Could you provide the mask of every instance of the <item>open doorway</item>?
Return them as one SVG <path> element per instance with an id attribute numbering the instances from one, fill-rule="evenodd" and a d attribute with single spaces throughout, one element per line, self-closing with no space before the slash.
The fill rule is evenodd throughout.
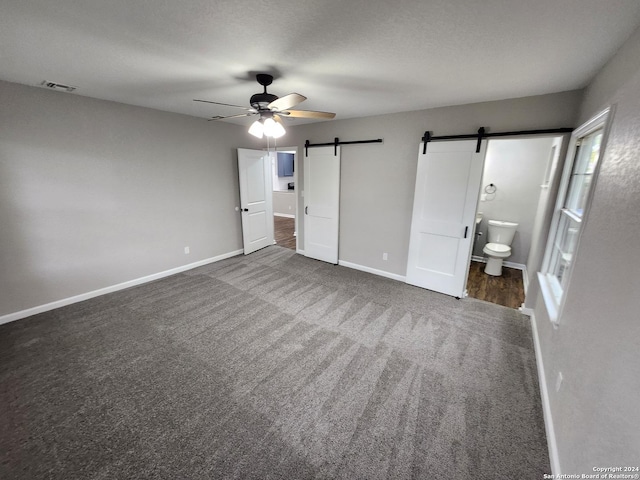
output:
<path id="1" fill-rule="evenodd" d="M 561 151 L 563 136 L 527 137 L 529 138 L 490 139 L 488 143 L 479 198 L 472 254 L 467 284 L 467 296 L 518 309 L 524 302 L 530 276 L 538 268 L 537 259 L 530 258 L 532 247 L 538 240 L 542 231 L 544 215 L 547 205 L 549 186 L 554 182 Z M 490 239 L 489 220 L 517 224 L 513 237 L 508 246 L 511 250 L 501 258 L 501 271 L 498 275 L 485 272 L 487 264 L 492 252 L 486 246 L 497 238 Z"/>
<path id="2" fill-rule="evenodd" d="M 274 230 L 274 239 L 276 244 L 286 248 L 296 250 L 297 242 L 297 202 L 296 198 L 297 160 L 297 147 L 279 147 L 272 159 L 273 200 Z"/>

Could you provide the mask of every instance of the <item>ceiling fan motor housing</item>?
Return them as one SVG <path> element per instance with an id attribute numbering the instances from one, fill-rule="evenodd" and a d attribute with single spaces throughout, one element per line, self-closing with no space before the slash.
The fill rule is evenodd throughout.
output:
<path id="1" fill-rule="evenodd" d="M 267 106 L 272 102 L 278 99 L 279 97 L 273 94 L 265 92 L 263 93 L 258 93 L 251 96 L 250 101 L 250 105 L 254 108 L 259 109 L 257 110 L 267 109 Z"/>

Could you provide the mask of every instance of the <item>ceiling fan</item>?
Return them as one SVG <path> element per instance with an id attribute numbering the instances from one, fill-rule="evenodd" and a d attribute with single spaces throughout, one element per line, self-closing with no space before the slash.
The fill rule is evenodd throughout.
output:
<path id="1" fill-rule="evenodd" d="M 249 101 L 251 108 L 230 104 L 198 99 L 194 99 L 194 101 L 244 109 L 246 113 L 227 116 L 214 116 L 209 120 L 219 120 L 259 115 L 259 119 L 250 126 L 249 133 L 259 138 L 265 136 L 277 138 L 285 133 L 281 117 L 296 118 L 331 119 L 335 118 L 335 113 L 303 110 L 292 110 L 291 108 L 306 100 L 306 97 L 297 93 L 293 93 L 280 97 L 267 92 L 267 88 L 273 81 L 273 76 L 268 74 L 256 74 L 256 81 L 265 88 L 263 92 L 252 95 Z"/>

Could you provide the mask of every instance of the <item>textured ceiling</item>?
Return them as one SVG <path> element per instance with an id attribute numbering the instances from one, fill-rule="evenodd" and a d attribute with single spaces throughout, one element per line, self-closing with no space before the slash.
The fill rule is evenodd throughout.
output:
<path id="1" fill-rule="evenodd" d="M 250 72 L 272 72 L 277 78 L 268 91 L 280 96 L 295 91 L 310 98 L 298 108 L 336 112 L 339 119 L 565 91 L 584 87 L 640 23 L 640 1 L 636 0 L 279 0 L 161 0 L 0 0 L 0 79 L 34 86 L 45 80 L 78 86 L 76 94 L 202 117 L 236 114 L 238 109 L 192 102 L 193 97 L 247 106 L 250 95 L 262 90 Z"/>

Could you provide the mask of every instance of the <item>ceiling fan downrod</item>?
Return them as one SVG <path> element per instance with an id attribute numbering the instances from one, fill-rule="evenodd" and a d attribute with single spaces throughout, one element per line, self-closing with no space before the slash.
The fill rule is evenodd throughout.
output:
<path id="1" fill-rule="evenodd" d="M 258 83 L 264 87 L 264 92 L 255 94 L 250 98 L 250 105 L 259 111 L 269 110 L 268 105 L 279 98 L 278 96 L 271 94 L 267 92 L 267 86 L 271 84 L 273 80 L 273 76 L 266 74 L 257 74 L 256 79 Z"/>

